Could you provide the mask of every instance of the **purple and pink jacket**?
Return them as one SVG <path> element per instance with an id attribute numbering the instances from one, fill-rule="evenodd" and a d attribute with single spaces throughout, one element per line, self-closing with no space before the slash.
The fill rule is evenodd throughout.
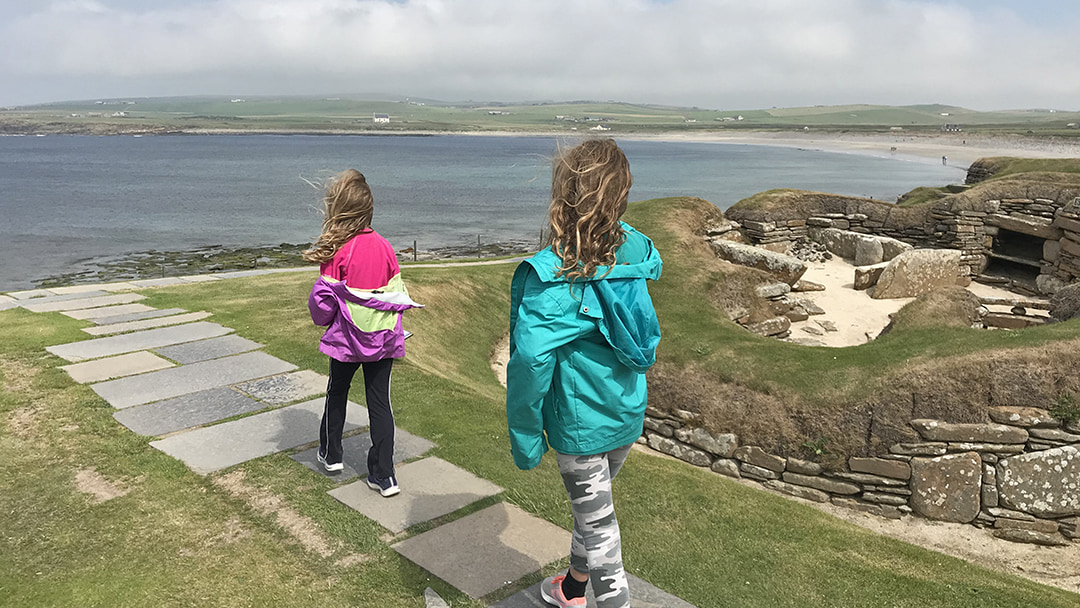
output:
<path id="1" fill-rule="evenodd" d="M 313 323 L 327 327 L 319 347 L 319 351 L 341 362 L 365 362 L 404 357 L 405 353 L 401 313 L 411 308 L 423 307 L 410 298 L 401 277 L 396 255 L 387 241 L 372 229 L 356 235 L 338 250 L 333 259 L 321 265 L 321 275 L 312 288 L 308 302 Z"/>

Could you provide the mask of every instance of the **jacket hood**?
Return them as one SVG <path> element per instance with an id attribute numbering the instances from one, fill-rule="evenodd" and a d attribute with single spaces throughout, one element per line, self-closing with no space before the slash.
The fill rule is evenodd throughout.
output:
<path id="1" fill-rule="evenodd" d="M 661 259 L 651 240 L 626 223 L 619 222 L 626 233 L 626 242 L 618 252 L 622 253 L 624 248 L 633 250 L 626 258 L 632 260 L 636 258 L 641 260 L 624 263 L 618 263 L 613 266 L 597 266 L 595 274 L 591 277 L 574 279 L 572 283 L 587 282 L 611 279 L 640 279 L 657 280 L 661 274 L 662 264 Z M 555 254 L 550 246 L 526 261 L 533 267 L 541 281 L 547 283 L 571 281 L 564 276 L 555 276 L 562 264 L 561 258 Z"/>
<path id="2" fill-rule="evenodd" d="M 574 296 L 580 301 L 577 313 L 595 319 L 601 333 L 612 348 L 620 362 L 635 371 L 644 372 L 655 363 L 655 352 L 660 339 L 660 327 L 644 280 L 658 280 L 661 274 L 663 262 L 650 239 L 623 222 L 627 240 L 617 253 L 618 258 L 630 262 L 598 267 L 594 277 L 570 280 L 564 277 L 555 277 L 562 260 L 549 247 L 523 263 L 532 267 L 543 283 L 566 283 Z"/>

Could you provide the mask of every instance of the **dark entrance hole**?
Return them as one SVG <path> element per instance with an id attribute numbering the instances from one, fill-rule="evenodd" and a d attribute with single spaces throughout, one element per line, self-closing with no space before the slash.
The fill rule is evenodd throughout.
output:
<path id="1" fill-rule="evenodd" d="M 1003 257 L 1012 259 L 1021 263 L 1026 260 L 1037 268 L 1041 265 L 1045 240 L 1041 238 L 1005 229 L 999 229 L 999 233 L 993 240 L 992 253 Z"/>

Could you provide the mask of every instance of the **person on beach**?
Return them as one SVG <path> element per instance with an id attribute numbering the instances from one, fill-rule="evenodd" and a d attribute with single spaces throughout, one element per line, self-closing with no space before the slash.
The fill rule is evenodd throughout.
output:
<path id="1" fill-rule="evenodd" d="M 351 169 L 338 175 L 327 189 L 324 200 L 325 216 L 321 234 L 310 250 L 303 252 L 304 260 L 321 264 L 321 275 L 310 291 L 308 303 L 313 323 L 327 327 L 318 349 L 329 357 L 329 378 L 320 429 L 320 442 L 317 459 L 329 473 L 343 470 L 342 436 L 351 381 L 359 367 L 363 368 L 366 402 L 370 420 L 371 447 L 367 453 L 368 485 L 386 498 L 400 493 L 393 462 L 395 426 L 390 397 L 392 361 L 405 355 L 402 312 L 420 305 L 410 299 L 402 279 L 394 250 L 386 240 L 372 229 L 373 196 L 364 176 L 358 171 Z"/>
<path id="2" fill-rule="evenodd" d="M 621 221 L 632 181 L 627 158 L 612 139 L 589 140 L 557 156 L 553 164 L 552 195 L 549 211 L 551 245 L 519 265 L 511 284 L 510 357 L 507 368 L 507 415 L 512 457 L 523 471 L 538 466 L 549 445 L 553 449 L 570 500 L 574 523 L 569 571 L 542 581 L 541 594 L 546 603 L 561 607 L 586 605 L 585 590 L 590 580 L 599 608 L 628 608 L 629 591 L 622 563 L 620 533 L 613 506 L 611 484 L 642 430 L 646 403 L 646 370 L 653 364 L 660 335 L 659 324 L 645 282 L 660 277 L 662 261 L 650 239 Z"/>

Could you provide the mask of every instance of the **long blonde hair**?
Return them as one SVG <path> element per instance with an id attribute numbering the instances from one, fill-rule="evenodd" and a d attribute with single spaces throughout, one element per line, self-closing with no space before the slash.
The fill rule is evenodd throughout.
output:
<path id="1" fill-rule="evenodd" d="M 598 266 L 612 266 L 616 260 L 615 251 L 625 242 L 625 235 L 619 220 L 625 210 L 632 179 L 627 158 L 613 139 L 595 139 L 586 141 L 567 151 L 559 153 L 553 162 L 552 197 L 549 212 L 551 247 L 563 262 L 556 275 L 571 279 L 593 277 Z"/>
<path id="2" fill-rule="evenodd" d="M 325 216 L 321 234 L 310 249 L 302 252 L 302 258 L 310 262 L 323 263 L 332 260 L 338 249 L 355 236 L 370 227 L 373 214 L 373 197 L 364 175 L 354 169 L 349 169 L 334 177 L 326 191 L 324 199 L 324 210 Z"/>

